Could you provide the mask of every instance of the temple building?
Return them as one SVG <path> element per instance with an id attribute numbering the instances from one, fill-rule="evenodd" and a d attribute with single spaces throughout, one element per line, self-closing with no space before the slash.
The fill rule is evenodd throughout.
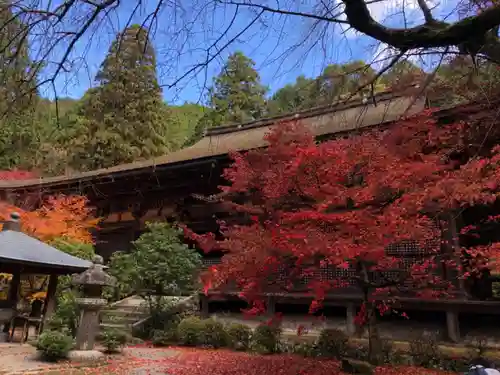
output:
<path id="1" fill-rule="evenodd" d="M 96 251 L 107 260 L 114 251 L 127 251 L 131 244 L 144 230 L 145 223 L 149 221 L 170 221 L 182 222 L 198 233 L 218 231 L 217 219 L 224 219 L 224 213 L 215 197 L 219 191 L 218 186 L 224 183 L 221 177 L 222 172 L 231 162 L 228 152 L 254 149 L 267 146 L 262 137 L 279 121 L 300 120 L 312 131 L 319 141 L 336 137 L 342 137 L 368 128 L 397 126 L 397 121 L 402 117 L 419 113 L 429 106 L 424 98 L 405 94 L 381 93 L 368 100 L 359 99 L 282 116 L 252 122 L 209 129 L 203 138 L 193 146 L 156 158 L 83 173 L 30 180 L 0 181 L 0 198 L 26 209 L 35 208 L 45 197 L 59 193 L 85 195 L 96 209 L 96 215 L 101 218 L 100 229 L 96 234 Z M 422 311 L 441 313 L 450 339 L 457 342 L 460 338 L 459 315 L 482 314 L 493 316 L 500 314 L 500 302 L 492 300 L 491 283 L 487 285 L 467 285 L 469 298 L 453 302 L 425 301 L 407 298 L 407 308 Z M 436 122 L 444 124 L 459 120 L 481 122 L 496 121 L 496 103 L 483 104 L 471 103 L 433 112 Z M 296 306 L 307 306 L 310 296 L 299 290 L 295 293 L 277 296 L 269 295 L 270 312 L 280 309 L 292 309 Z M 328 297 L 324 306 L 335 308 L 341 307 L 351 322 L 359 301 L 359 293 L 353 292 Z M 202 307 L 204 312 L 208 312 L 214 304 L 238 299 L 236 292 L 222 291 L 213 293 L 203 300 Z M 205 264 L 217 263 L 222 254 L 203 255 Z M 400 249 L 410 258 L 412 250 L 411 246 Z"/>

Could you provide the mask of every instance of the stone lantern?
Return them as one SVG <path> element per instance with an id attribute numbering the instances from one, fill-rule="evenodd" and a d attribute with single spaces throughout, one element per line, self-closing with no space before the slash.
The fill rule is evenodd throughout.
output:
<path id="1" fill-rule="evenodd" d="M 103 306 L 107 305 L 106 299 L 102 298 L 103 287 L 108 286 L 113 286 L 116 282 L 115 278 L 109 275 L 104 271 L 103 258 L 98 255 L 94 257 L 93 264 L 87 270 L 80 274 L 73 276 L 72 281 L 73 285 L 81 286 L 83 290 L 83 296 L 76 301 L 82 312 L 81 317 L 76 336 L 76 350 L 93 350 L 96 336 L 99 330 L 99 313 Z"/>

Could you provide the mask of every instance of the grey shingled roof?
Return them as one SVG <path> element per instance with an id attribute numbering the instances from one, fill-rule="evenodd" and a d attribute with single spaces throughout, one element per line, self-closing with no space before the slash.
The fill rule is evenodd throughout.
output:
<path id="1" fill-rule="evenodd" d="M 43 267 L 49 269 L 56 269 L 59 271 L 67 270 L 67 273 L 82 272 L 91 266 L 91 262 L 72 256 L 21 232 L 13 230 L 0 231 L 0 263 L 11 263 L 22 264 L 28 266 Z"/>

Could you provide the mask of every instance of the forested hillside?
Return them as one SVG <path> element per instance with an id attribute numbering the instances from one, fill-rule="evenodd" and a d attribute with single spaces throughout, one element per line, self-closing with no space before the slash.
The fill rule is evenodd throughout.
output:
<path id="1" fill-rule="evenodd" d="M 363 61 L 328 65 L 318 77 L 299 76 L 296 80 L 273 93 L 263 84 L 252 60 L 239 51 L 231 54 L 219 75 L 214 78 L 204 105 L 189 103 L 179 106 L 165 104 L 161 87 L 158 82 L 156 53 L 148 35 L 148 30 L 138 25 L 129 26 L 117 35 L 95 77 L 95 85 L 78 100 L 63 98 L 53 101 L 40 97 L 37 88 L 37 75 L 41 62 L 30 61 L 26 39 L 18 42 L 17 48 L 6 48 L 7 41 L 11 41 L 21 28 L 20 21 L 16 19 L 8 29 L 9 35 L 0 36 L 0 110 L 2 115 L 0 126 L 0 170 L 20 169 L 33 171 L 41 175 L 52 175 L 103 168 L 166 154 L 195 143 L 209 127 L 238 123 L 328 104 L 355 96 L 369 96 L 373 93 L 390 89 L 398 90 L 412 83 L 419 83 L 435 106 L 454 104 L 480 96 L 487 96 L 495 92 L 500 72 L 496 67 L 481 61 L 475 63 L 467 56 L 458 56 L 442 64 L 436 71 L 426 72 L 410 61 L 400 61 L 381 75 Z M 0 10 L 0 21 L 13 18 L 9 6 L 3 6 Z"/>

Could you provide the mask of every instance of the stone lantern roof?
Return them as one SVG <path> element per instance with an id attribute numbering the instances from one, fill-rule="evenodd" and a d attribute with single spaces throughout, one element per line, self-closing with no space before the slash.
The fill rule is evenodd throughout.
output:
<path id="1" fill-rule="evenodd" d="M 88 269 L 81 273 L 72 277 L 72 283 L 75 285 L 85 285 L 108 286 L 112 286 L 116 283 L 116 279 L 108 274 L 104 270 L 103 259 L 100 255 L 96 255 L 93 260 L 92 265 Z"/>

